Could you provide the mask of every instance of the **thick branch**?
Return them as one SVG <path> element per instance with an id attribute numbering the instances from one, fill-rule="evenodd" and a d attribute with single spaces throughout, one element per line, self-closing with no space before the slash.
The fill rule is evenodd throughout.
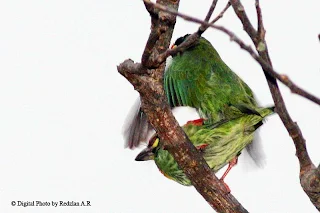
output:
<path id="1" fill-rule="evenodd" d="M 191 181 L 193 185 L 198 191 L 217 212 L 247 212 L 235 198 L 228 192 L 223 184 L 219 181 L 200 154 L 188 139 L 184 132 L 175 119 L 165 97 L 163 87 L 163 81 L 164 63 L 158 63 L 156 59 L 159 55 L 163 54 L 169 46 L 175 22 L 176 16 L 160 11 L 156 14 L 153 13 L 157 8 L 150 7 L 150 1 L 144 1 L 149 12 L 151 11 L 152 22 L 151 31 L 145 50 L 142 57 L 142 63 L 135 63 L 131 60 L 126 60 L 118 66 L 118 70 L 135 88 L 140 94 L 142 104 L 141 106 L 147 116 L 149 121 L 152 125 L 166 148 L 173 156 L 180 167 Z M 177 10 L 179 1 L 167 0 L 159 0 L 156 2 L 162 4 L 174 9 L 171 10 Z"/>
<path id="2" fill-rule="evenodd" d="M 320 195 L 320 164 L 317 169 L 313 164 L 312 164 L 308 170 L 306 170 L 301 174 L 300 175 L 300 182 L 304 191 L 309 197 L 311 201 L 317 209 L 319 212 L 320 210 L 320 201 L 319 203 Z"/>

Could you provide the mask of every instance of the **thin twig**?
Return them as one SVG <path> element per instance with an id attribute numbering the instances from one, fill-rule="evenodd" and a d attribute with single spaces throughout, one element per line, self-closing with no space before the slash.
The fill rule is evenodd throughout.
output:
<path id="1" fill-rule="evenodd" d="M 145 3 L 149 5 L 154 7 L 155 8 L 168 13 L 178 16 L 188 21 L 189 21 L 205 25 L 205 26 L 209 25 L 209 23 L 197 18 L 192 17 L 167 7 L 161 4 L 150 2 L 152 1 L 147 1 L 145 0 Z"/>
<path id="2" fill-rule="evenodd" d="M 257 33 L 260 38 L 263 38 L 264 41 L 265 35 L 265 30 L 263 25 L 262 14 L 259 0 L 256 0 L 255 3 L 257 15 L 258 24 L 258 28 L 257 26 L 258 31 Z"/>
<path id="3" fill-rule="evenodd" d="M 216 6 L 218 0 L 213 0 L 213 1 L 208 12 L 204 21 L 207 22 L 209 22 L 210 19 Z"/>
<path id="4" fill-rule="evenodd" d="M 228 9 L 231 5 L 229 1 L 228 2 L 224 8 L 219 14 L 216 18 L 211 21 L 210 24 L 214 24 L 215 23 L 220 19 L 222 18 L 224 14 Z"/>
<path id="5" fill-rule="evenodd" d="M 196 42 L 199 38 L 200 37 L 198 33 L 194 33 L 189 36 L 188 36 L 186 40 L 178 46 L 173 49 L 167 49 L 164 53 L 160 54 L 157 58 L 157 63 L 160 64 L 164 62 L 168 56 L 173 56 L 180 52 L 182 52 L 184 51 L 196 43 Z"/>
<path id="6" fill-rule="evenodd" d="M 213 0 L 213 1 L 208 12 L 204 21 L 205 22 L 209 22 L 209 21 L 216 6 L 218 0 Z M 198 30 L 198 34 L 201 35 L 203 34 L 208 27 L 207 26 L 201 25 Z"/>

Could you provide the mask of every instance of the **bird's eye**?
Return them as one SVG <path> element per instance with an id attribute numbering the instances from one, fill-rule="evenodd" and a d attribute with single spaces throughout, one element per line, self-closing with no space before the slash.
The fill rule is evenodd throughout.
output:
<path id="1" fill-rule="evenodd" d="M 153 148 L 156 148 L 158 146 L 159 142 L 159 138 L 156 138 L 153 144 L 152 145 Z"/>

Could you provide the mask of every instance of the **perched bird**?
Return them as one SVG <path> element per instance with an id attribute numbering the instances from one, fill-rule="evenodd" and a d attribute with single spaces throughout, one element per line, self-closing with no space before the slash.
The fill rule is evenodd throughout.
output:
<path id="1" fill-rule="evenodd" d="M 186 106 L 196 108 L 201 118 L 205 119 L 203 123 L 212 125 L 216 124 L 250 114 L 260 115 L 261 110 L 257 105 L 252 92 L 248 85 L 243 81 L 225 64 L 209 41 L 201 36 L 197 43 L 183 52 L 172 57 L 171 63 L 167 65 L 164 77 L 164 89 L 169 103 L 171 107 Z M 139 101 L 135 112 L 125 131 L 125 137 L 126 143 L 129 148 L 134 148 L 138 146 L 141 141 L 147 141 L 147 132 L 152 128 L 148 123 L 146 116 L 140 108 Z M 174 44 L 173 48 L 183 42 L 189 35 L 186 35 L 177 39 Z"/>
<path id="2" fill-rule="evenodd" d="M 252 142 L 255 130 L 261 126 L 263 118 L 273 113 L 274 108 L 265 108 L 260 110 L 260 115 L 253 114 L 249 114 L 215 125 L 203 124 L 203 119 L 189 122 L 182 127 L 193 144 L 199 151 L 211 169 L 216 172 L 225 165 L 231 162 L 227 170 L 224 174 L 221 179 L 223 181 L 232 166 L 236 164 L 237 157 L 241 152 L 245 146 Z M 164 147 L 157 135 L 155 134 L 149 141 L 148 147 L 141 151 L 135 159 L 138 161 L 154 160 L 158 168 L 166 177 L 184 185 L 191 185 L 191 182 L 180 168 L 172 156 Z"/>

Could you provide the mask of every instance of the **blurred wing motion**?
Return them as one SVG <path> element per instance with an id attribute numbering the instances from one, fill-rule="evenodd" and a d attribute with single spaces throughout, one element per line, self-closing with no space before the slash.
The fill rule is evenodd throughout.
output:
<path id="1" fill-rule="evenodd" d="M 257 167 L 262 168 L 266 165 L 266 156 L 264 152 L 263 145 L 261 139 L 259 135 L 259 130 L 261 129 L 257 129 L 255 132 L 254 136 L 253 141 L 246 146 L 246 150 L 249 156 Z"/>
<path id="2" fill-rule="evenodd" d="M 151 125 L 149 124 L 146 116 L 144 112 L 142 111 L 140 105 L 141 107 L 140 96 L 136 101 L 127 117 L 127 119 L 125 125 L 123 129 L 123 134 L 125 141 L 125 147 L 129 147 L 131 149 L 135 149 L 133 148 L 138 147 L 141 142 L 146 142 L 149 132 L 153 129 Z"/>

